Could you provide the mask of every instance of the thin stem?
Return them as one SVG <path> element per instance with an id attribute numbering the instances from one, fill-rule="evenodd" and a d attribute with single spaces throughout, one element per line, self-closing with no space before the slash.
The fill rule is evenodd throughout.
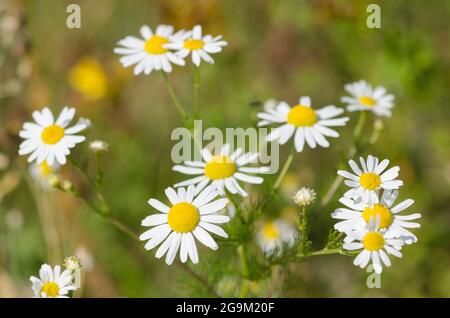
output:
<path id="1" fill-rule="evenodd" d="M 360 142 L 360 137 L 366 121 L 366 111 L 361 111 L 359 115 L 358 121 L 355 127 L 353 134 L 353 144 L 349 151 L 346 159 L 352 158 L 357 152 Z M 321 202 L 319 210 L 320 211 L 330 202 L 339 187 L 344 179 L 341 175 L 337 175 L 327 191 Z"/>
<path id="2" fill-rule="evenodd" d="M 237 251 L 239 256 L 241 267 L 242 274 L 244 277 L 248 277 L 249 275 L 249 268 L 247 262 L 247 260 L 245 254 L 245 249 L 243 245 L 242 244 L 238 246 Z"/>
<path id="3" fill-rule="evenodd" d="M 53 210 L 49 205 L 49 197 L 42 192 L 38 193 L 39 190 L 30 178 L 26 177 L 26 181 L 35 202 L 39 217 L 40 223 L 47 249 L 48 259 L 53 262 L 59 262 L 61 258 L 61 246 L 59 241 L 59 237 L 55 221 L 52 214 Z"/>
<path id="4" fill-rule="evenodd" d="M 359 115 L 358 121 L 355 127 L 354 134 L 353 132 L 353 137 L 354 141 L 357 141 L 359 138 L 364 126 L 366 119 L 366 111 L 361 111 Z"/>
<path id="5" fill-rule="evenodd" d="M 193 65 L 194 69 L 194 117 L 197 117 L 199 113 L 200 105 L 200 71 L 198 67 L 194 66 Z"/>
<path id="6" fill-rule="evenodd" d="M 307 227 L 307 210 L 305 206 L 303 206 L 302 209 L 301 223 L 302 241 L 301 248 L 303 256 L 304 255 L 306 254 L 308 238 Z"/>
<path id="7" fill-rule="evenodd" d="M 102 185 L 103 179 L 103 173 L 101 169 L 101 157 L 100 153 L 96 153 L 95 156 L 96 169 L 95 180 L 95 185 L 97 189 Z"/>
<path id="8" fill-rule="evenodd" d="M 136 233 L 120 221 L 114 217 L 110 216 L 106 218 L 105 219 L 105 220 L 112 224 L 123 233 L 130 237 L 131 239 L 136 240 L 138 239 L 138 234 Z"/>
<path id="9" fill-rule="evenodd" d="M 331 249 L 324 248 L 324 249 L 313 252 L 310 253 L 309 256 L 329 255 L 330 254 L 339 254 L 346 255 L 342 250 L 341 248 L 337 248 Z"/>
<path id="10" fill-rule="evenodd" d="M 240 298 L 244 298 L 247 296 L 249 289 L 249 285 L 247 279 L 248 278 L 250 273 L 245 252 L 245 248 L 242 244 L 237 247 L 237 251 L 239 256 L 241 268 L 241 272 L 243 277 L 243 280 L 241 288 L 239 295 Z"/>
<path id="11" fill-rule="evenodd" d="M 113 225 L 119 230 L 135 241 L 139 241 L 138 234 L 131 229 L 110 213 L 109 206 L 101 194 L 99 194 L 102 201 L 102 208 L 100 208 L 91 201 L 87 200 L 74 188 L 69 193 L 83 201 L 86 205 L 99 215 L 106 221 Z M 212 294 L 217 297 L 218 296 L 213 289 L 206 280 L 197 274 L 191 269 L 185 265 L 180 263 L 184 270 L 196 279 L 200 281 L 208 290 Z M 106 208 L 108 212 L 108 216 L 104 214 L 103 208 Z M 61 188 L 57 188 L 60 190 L 66 192 Z"/>
<path id="12" fill-rule="evenodd" d="M 293 160 L 294 154 L 294 148 L 292 148 L 290 153 L 286 160 L 282 169 L 275 182 L 273 189 L 274 190 L 278 189 L 288 170 Z"/>
<path id="13" fill-rule="evenodd" d="M 185 109 L 184 108 L 177 97 L 169 81 L 166 73 L 162 71 L 162 73 L 166 86 L 174 104 L 177 109 L 185 122 L 188 118 L 188 116 Z"/>
<path id="14" fill-rule="evenodd" d="M 68 157 L 68 159 L 69 163 L 79 171 L 81 172 L 81 173 L 89 183 L 93 183 L 91 178 L 85 169 L 77 163 L 77 161 L 70 157 Z"/>
<path id="15" fill-rule="evenodd" d="M 361 251 L 346 251 L 341 248 L 342 247 L 330 249 L 326 247 L 322 249 L 312 252 L 311 252 L 306 255 L 302 253 L 297 254 L 297 258 L 300 259 L 304 259 L 305 257 L 316 256 L 329 255 L 334 254 L 338 254 L 342 255 L 349 256 L 359 253 Z"/>
<path id="16" fill-rule="evenodd" d="M 338 175 L 337 175 L 327 191 L 326 195 L 323 198 L 321 202 L 321 208 L 325 207 L 331 200 L 337 190 L 342 182 L 344 178 L 342 176 Z"/>
<path id="17" fill-rule="evenodd" d="M 210 294 L 216 297 L 220 297 L 208 282 L 207 280 L 202 277 L 193 270 L 190 267 L 183 263 L 178 260 L 177 259 L 176 263 L 179 267 L 198 281 L 207 289 Z"/>

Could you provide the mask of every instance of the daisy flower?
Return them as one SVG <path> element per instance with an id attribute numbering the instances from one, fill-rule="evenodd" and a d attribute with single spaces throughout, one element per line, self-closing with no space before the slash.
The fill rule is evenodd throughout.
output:
<path id="1" fill-rule="evenodd" d="M 210 35 L 206 35 L 202 36 L 202 28 L 200 25 L 196 25 L 191 32 L 187 32 L 170 43 L 167 44 L 163 47 L 170 49 L 177 50 L 176 55 L 179 58 L 183 59 L 191 54 L 193 62 L 198 68 L 202 60 L 213 65 L 214 61 L 209 54 L 217 53 L 222 51 L 222 47 L 227 45 L 226 41 L 221 40 L 222 36 L 214 37 Z"/>
<path id="2" fill-rule="evenodd" d="M 177 56 L 166 47 L 166 44 L 170 43 L 185 33 L 184 29 L 173 34 L 173 27 L 168 25 L 158 25 L 154 33 L 148 26 L 141 26 L 140 31 L 142 39 L 132 36 L 128 36 L 117 43 L 121 46 L 114 49 L 114 53 L 124 55 L 119 60 L 125 68 L 137 64 L 134 68 L 134 74 L 137 75 L 143 72 L 148 75 L 154 70 L 162 70 L 167 73 L 172 72 L 172 67 L 171 63 L 183 66 L 185 63 L 183 59 Z"/>
<path id="3" fill-rule="evenodd" d="M 279 102 L 274 109 L 267 109 L 257 115 L 260 120 L 258 126 L 265 126 L 274 123 L 282 124 L 280 127 L 273 129 L 267 137 L 267 141 L 272 141 L 276 140 L 279 144 L 285 144 L 293 135 L 295 140 L 295 145 L 297 152 L 302 152 L 306 140 L 310 148 L 315 148 L 317 144 L 322 147 L 329 147 L 329 143 L 325 137 L 338 137 L 339 135 L 335 130 L 328 128 L 335 126 L 344 126 L 349 119 L 348 117 L 333 118 L 345 112 L 344 110 L 331 105 L 315 110 L 311 106 L 311 101 L 310 97 L 301 97 L 298 104 L 292 107 L 285 102 Z"/>
<path id="4" fill-rule="evenodd" d="M 166 262 L 168 265 L 172 264 L 179 249 L 180 249 L 180 258 L 183 263 L 187 261 L 188 256 L 194 264 L 198 263 L 198 254 L 194 237 L 204 245 L 214 250 L 218 248 L 217 244 L 208 232 L 210 232 L 222 237 L 227 238 L 228 236 L 223 229 L 215 224 L 227 223 L 230 219 L 230 216 L 220 215 L 216 213 L 226 207 L 229 199 L 223 198 L 213 201 L 219 193 L 212 187 L 208 187 L 195 196 L 195 187 L 190 185 L 187 189 L 183 188 L 179 188 L 177 193 L 172 187 L 166 188 L 165 192 L 167 197 L 170 202 L 170 207 L 155 199 L 150 199 L 148 202 L 151 206 L 162 213 L 148 216 L 142 222 L 142 226 L 153 227 L 153 228 L 143 233 L 139 238 L 144 241 L 148 241 L 145 245 L 145 249 L 150 250 L 162 243 L 158 249 L 155 256 L 160 259 L 166 253 Z"/>
<path id="5" fill-rule="evenodd" d="M 404 243 L 404 241 L 400 239 L 389 238 L 386 233 L 379 230 L 380 218 L 378 215 L 376 221 L 372 217 L 369 223 L 363 227 L 351 232 L 347 234 L 351 242 L 343 243 L 343 248 L 350 251 L 363 249 L 355 258 L 353 264 L 362 268 L 366 267 L 370 260 L 372 261 L 375 272 L 379 274 L 382 272 L 382 262 L 387 267 L 392 266 L 388 255 L 388 253 L 400 258 L 402 255 L 400 251 Z"/>
<path id="6" fill-rule="evenodd" d="M 219 194 L 225 195 L 225 189 L 234 194 L 238 193 L 242 196 L 247 196 L 247 192 L 241 187 L 238 181 L 253 184 L 262 184 L 263 178 L 247 174 L 250 173 L 268 173 L 269 167 L 246 167 L 247 164 L 254 161 L 258 158 L 258 153 L 248 153 L 242 154 L 242 149 L 240 148 L 231 153 L 229 144 L 225 144 L 221 149 L 220 153 L 213 156 L 207 148 L 202 149 L 202 157 L 203 161 L 185 161 L 183 165 L 174 165 L 173 170 L 189 175 L 199 175 L 191 179 L 175 184 L 175 187 L 187 186 L 196 183 L 198 192 L 210 183 L 218 190 Z"/>
<path id="7" fill-rule="evenodd" d="M 33 163 L 30 166 L 30 173 L 34 180 L 38 182 L 43 188 L 47 189 L 49 186 L 49 178 L 54 175 L 59 171 L 60 167 L 60 166 L 57 162 L 53 162 L 53 163 L 54 164 L 50 165 L 44 160 L 41 164 Z"/>
<path id="8" fill-rule="evenodd" d="M 362 169 L 360 169 L 354 160 L 349 160 L 349 164 L 354 173 L 355 174 L 342 170 L 338 170 L 337 174 L 345 178 L 344 184 L 352 188 L 345 193 L 343 197 L 350 198 L 358 202 L 361 201 L 369 205 L 379 202 L 378 190 L 383 189 L 390 190 L 397 189 L 403 185 L 403 181 L 397 179 L 400 168 L 397 166 L 393 167 L 385 171 L 389 163 L 389 159 L 385 159 L 380 162 L 378 158 L 371 155 L 369 155 L 366 161 L 360 156 L 360 161 Z"/>
<path id="9" fill-rule="evenodd" d="M 41 164 L 43 161 L 47 161 L 47 164 L 51 166 L 56 161 L 63 166 L 66 162 L 66 158 L 70 153 L 70 149 L 79 143 L 83 142 L 86 138 L 77 134 L 88 127 L 84 120 L 78 122 L 72 127 L 67 127 L 72 120 L 75 114 L 75 108 L 64 107 L 55 122 L 52 112 L 46 107 L 39 111 L 34 111 L 32 115 L 36 123 L 24 122 L 23 129 L 19 132 L 19 136 L 25 140 L 20 144 L 19 155 L 26 155 L 30 154 L 27 161 L 32 162 L 36 160 L 37 164 Z"/>
<path id="10" fill-rule="evenodd" d="M 61 274 L 61 269 L 59 265 L 55 266 L 53 270 L 48 264 L 43 264 L 40 269 L 39 274 L 39 278 L 32 276 L 31 275 L 30 279 L 35 298 L 70 298 L 67 294 L 71 291 L 77 290 L 77 287 L 72 283 L 73 278 L 70 270 L 64 270 Z"/>
<path id="11" fill-rule="evenodd" d="M 385 116 L 390 117 L 394 101 L 394 95 L 390 94 L 386 94 L 386 90 L 384 87 L 380 86 L 374 88 L 369 84 L 361 79 L 360 81 L 345 85 L 344 87 L 352 96 L 341 97 L 341 101 L 348 104 L 347 110 L 351 112 L 368 110 L 373 112 L 378 116 Z"/>
<path id="12" fill-rule="evenodd" d="M 384 190 L 380 202 L 370 206 L 364 203 L 356 203 L 352 200 L 348 198 L 341 198 L 339 201 L 347 208 L 337 208 L 332 214 L 332 218 L 343 220 L 334 225 L 335 230 L 347 233 L 350 231 L 363 227 L 370 222 L 370 219 L 379 216 L 380 220 L 379 229 L 385 231 L 386 236 L 393 238 L 400 238 L 404 239 L 405 243 L 409 244 L 417 242 L 417 238 L 414 234 L 407 230 L 407 228 L 419 228 L 420 224 L 409 221 L 421 218 L 421 214 L 417 213 L 406 215 L 398 214 L 411 206 L 415 202 L 411 199 L 405 200 L 394 206 L 393 205 L 398 195 L 398 190 Z"/>
<path id="13" fill-rule="evenodd" d="M 259 228 L 256 235 L 256 240 L 264 254 L 269 255 L 277 255 L 281 254 L 283 247 L 289 247 L 293 246 L 297 238 L 298 234 L 296 227 L 292 224 L 280 219 L 275 220 L 267 220 L 262 223 Z"/>

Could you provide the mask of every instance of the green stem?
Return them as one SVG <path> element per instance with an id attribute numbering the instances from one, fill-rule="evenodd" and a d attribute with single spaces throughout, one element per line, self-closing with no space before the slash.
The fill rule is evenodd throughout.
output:
<path id="1" fill-rule="evenodd" d="M 97 153 L 95 154 L 96 168 L 95 185 L 98 190 L 102 184 L 103 180 L 103 173 L 101 169 L 101 157 L 100 153 Z"/>
<path id="2" fill-rule="evenodd" d="M 176 260 L 175 264 L 176 264 L 183 270 L 194 278 L 202 284 L 208 291 L 212 296 L 216 297 L 220 297 L 207 280 L 198 274 L 187 265 L 183 263 L 178 260 Z"/>
<path id="3" fill-rule="evenodd" d="M 305 255 L 307 254 L 307 244 L 308 240 L 307 225 L 307 210 L 305 206 L 302 207 L 301 224 L 302 241 L 301 248 L 302 254 Z"/>
<path id="4" fill-rule="evenodd" d="M 353 134 L 353 144 L 348 153 L 346 160 L 353 157 L 358 151 L 360 144 L 360 137 L 366 121 L 366 111 L 361 111 L 359 115 L 358 121 L 355 127 Z M 344 179 L 341 175 L 336 175 L 336 176 L 333 182 L 330 186 L 322 200 L 320 206 L 319 211 L 321 211 L 331 200 Z"/>
<path id="5" fill-rule="evenodd" d="M 239 257 L 241 265 L 242 276 L 244 277 L 248 277 L 249 275 L 249 269 L 246 258 L 244 244 L 243 246 L 242 244 L 238 246 L 237 250 Z"/>
<path id="6" fill-rule="evenodd" d="M 293 160 L 294 154 L 294 148 L 292 148 L 290 153 L 285 162 L 279 175 L 276 180 L 274 185 L 273 190 L 277 190 L 285 176 Z"/>
<path id="7" fill-rule="evenodd" d="M 85 198 L 75 187 L 71 187 L 70 191 L 64 190 L 60 185 L 56 188 L 64 192 L 74 196 L 82 201 L 91 209 L 96 213 L 101 216 L 104 220 L 116 227 L 116 228 L 136 242 L 139 242 L 139 235 L 135 231 L 131 229 L 114 216 L 111 213 L 110 207 L 102 194 L 96 187 L 96 186 L 86 171 L 76 164 L 77 163 L 72 162 L 86 177 L 91 187 L 94 191 L 96 196 L 100 202 L 101 206 L 100 207 L 93 201 Z M 218 297 L 217 293 L 214 290 L 207 280 L 202 277 L 186 265 L 179 262 L 177 262 L 187 273 L 197 280 L 202 283 L 213 296 Z"/>
<path id="8" fill-rule="evenodd" d="M 112 216 L 107 216 L 109 217 L 105 217 L 105 220 L 112 224 L 118 229 L 125 234 L 131 238 L 131 239 L 136 240 L 138 239 L 138 234 L 129 228 L 119 220 Z"/>
<path id="9" fill-rule="evenodd" d="M 237 251 L 239 256 L 241 268 L 241 272 L 243 279 L 242 285 L 241 288 L 239 295 L 240 298 L 244 298 L 247 296 L 249 289 L 248 278 L 250 273 L 247 261 L 247 257 L 246 259 L 244 244 L 243 246 L 242 244 L 237 247 Z"/>
<path id="10" fill-rule="evenodd" d="M 166 86 L 174 104 L 177 109 L 185 122 L 187 121 L 188 117 L 186 110 L 184 108 L 177 97 L 169 81 L 166 73 L 162 71 L 162 73 Z"/>
<path id="11" fill-rule="evenodd" d="M 195 119 L 199 114 L 200 104 L 200 73 L 199 68 L 194 66 L 194 115 Z"/>
<path id="12" fill-rule="evenodd" d="M 330 249 L 324 248 L 324 249 L 313 252 L 310 253 L 309 256 L 329 255 L 330 254 L 341 254 L 345 255 L 342 250 L 341 248 Z"/>
<path id="13" fill-rule="evenodd" d="M 353 133 L 353 137 L 354 141 L 358 141 L 362 131 L 365 124 L 366 119 L 367 115 L 366 116 L 366 111 L 361 111 L 359 115 L 358 121 L 355 127 L 355 129 Z"/>

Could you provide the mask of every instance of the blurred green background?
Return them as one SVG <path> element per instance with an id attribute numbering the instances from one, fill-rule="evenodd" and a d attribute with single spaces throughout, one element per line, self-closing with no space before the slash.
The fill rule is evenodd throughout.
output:
<path id="1" fill-rule="evenodd" d="M 400 199 L 413 198 L 417 203 L 408 211 L 422 213 L 421 228 L 414 231 L 419 239 L 418 244 L 404 247 L 403 259 L 393 259 L 392 267 L 383 271 L 381 289 L 367 289 L 365 271 L 353 266 L 351 258 L 340 255 L 321 256 L 274 270 L 271 276 L 251 282 L 251 296 L 317 297 L 450 297 L 450 291 L 450 68 L 449 1 L 376 1 L 381 7 L 381 29 L 368 29 L 366 23 L 368 2 L 335 0 L 288 1 L 239 0 L 169 1 L 75 1 L 47 0 L 19 1 L 1 0 L 0 8 L 0 297 L 32 296 L 29 275 L 36 275 L 41 263 L 60 264 L 65 256 L 77 254 L 86 263 L 82 297 L 155 297 L 208 296 L 204 288 L 176 265 L 170 267 L 111 226 L 89 210 L 79 201 L 63 193 L 39 190 L 30 178 L 25 158 L 18 158 L 19 131 L 23 122 L 30 120 L 32 111 L 48 105 L 57 113 L 64 104 L 76 107 L 78 115 L 90 118 L 93 123 L 88 139 L 101 139 L 110 144 L 110 150 L 104 159 L 105 193 L 114 215 L 136 231 L 141 233 L 140 221 L 153 211 L 146 203 L 150 197 L 164 199 L 163 188 L 185 178 L 171 171 L 171 130 L 183 124 L 173 106 L 160 74 L 133 76 L 131 70 L 122 68 L 113 50 L 118 40 L 128 35 L 138 35 L 140 25 L 172 24 L 179 29 L 201 24 L 205 33 L 222 36 L 230 45 L 214 57 L 216 65 L 201 65 L 201 98 L 204 127 L 248 127 L 256 124 L 257 102 L 272 98 L 295 103 L 300 95 L 310 95 L 316 107 L 330 104 L 341 105 L 338 99 L 346 94 L 343 85 L 362 78 L 375 85 L 382 85 L 397 97 L 392 118 L 383 121 L 384 126 L 379 142 L 367 151 L 400 166 L 400 177 L 405 183 L 400 192 Z M 333 179 L 340 159 L 338 150 L 347 149 L 357 114 L 352 113 L 350 123 L 329 149 L 307 150 L 297 155 L 282 188 L 286 195 L 269 206 L 266 214 L 295 214 L 295 207 L 290 197 L 292 190 L 304 185 L 316 189 L 320 198 Z M 200 248 L 200 265 L 190 267 L 214 284 L 220 296 L 235 295 L 240 283 L 234 248 L 225 244 L 216 252 Z M 175 67 L 169 77 L 182 101 L 191 106 L 193 102 L 193 75 L 191 62 L 185 67 Z M 335 199 L 326 210 L 316 214 L 311 210 L 311 236 L 314 248 L 321 248 L 333 223 L 329 215 L 337 205 Z M 71 2 L 81 5 L 82 29 L 68 29 L 66 8 Z M 71 166 L 63 167 L 63 175 L 83 190 L 86 182 Z M 273 183 L 274 176 L 267 176 L 264 187 L 252 186 L 252 196 Z M 72 156 L 81 156 L 89 144 L 85 142 Z M 258 253 L 256 243 L 251 247 Z"/>

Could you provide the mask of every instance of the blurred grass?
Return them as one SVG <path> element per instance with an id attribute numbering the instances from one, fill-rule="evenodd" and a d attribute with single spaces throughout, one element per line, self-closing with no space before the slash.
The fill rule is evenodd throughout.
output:
<path id="1" fill-rule="evenodd" d="M 74 105 L 81 116 L 89 117 L 94 124 L 90 138 L 108 141 L 110 149 L 105 161 L 105 192 L 115 215 L 137 231 L 141 231 L 140 222 L 152 209 L 146 204 L 149 197 L 163 197 L 163 189 L 183 177 L 171 171 L 171 130 L 181 125 L 159 73 L 136 77 L 118 65 L 118 57 L 112 52 L 118 40 L 127 35 L 137 35 L 140 25 L 172 24 L 177 28 L 189 28 L 195 24 L 202 24 L 206 33 L 222 34 L 229 44 L 222 53 L 215 56 L 216 64 L 201 66 L 201 98 L 204 127 L 247 127 L 255 124 L 257 108 L 250 103 L 273 98 L 293 103 L 301 95 L 311 95 L 314 105 L 338 104 L 345 83 L 360 79 L 384 86 L 397 97 L 392 119 L 384 121 L 385 127 L 379 141 L 369 152 L 401 166 L 400 176 L 405 182 L 399 199 L 412 198 L 417 202 L 410 210 L 422 213 L 422 227 L 416 231 L 419 243 L 404 248 L 404 257 L 383 273 L 381 289 L 368 289 L 365 285 L 366 274 L 351 264 L 351 259 L 341 256 L 326 256 L 290 266 L 292 279 L 286 279 L 280 296 L 450 297 L 450 153 L 449 114 L 450 60 L 449 29 L 450 3 L 443 1 L 378 1 L 382 9 L 382 29 L 369 30 L 365 25 L 367 1 L 192 1 L 187 5 L 183 0 L 138 2 L 113 0 L 91 1 L 40 1 L 5 1 L 19 15 L 25 17 L 23 28 L 27 45 L 23 54 L 15 50 L 0 74 L 3 83 L 9 78 L 7 65 L 24 58 L 31 60 L 32 72 L 18 95 L 0 99 L 0 152 L 11 161 L 1 178 L 10 170 L 18 171 L 21 176 L 17 187 L 0 201 L 0 296 L 31 296 L 28 276 L 36 274 L 41 263 L 51 261 L 45 239 L 46 226 L 41 227 L 36 202 L 24 177 L 27 173 L 25 159 L 17 157 L 18 131 L 22 122 L 28 119 L 32 110 L 48 105 L 57 111 L 64 105 Z M 86 297 L 119 296 L 141 297 L 202 295 L 201 287 L 194 285 L 187 275 L 175 266 L 169 267 L 154 258 L 153 253 L 141 254 L 143 247 L 132 242 L 66 194 L 53 193 L 55 205 L 51 210 L 56 220 L 64 257 L 73 254 L 78 246 L 86 246 L 95 261 L 95 267 L 87 274 L 84 293 Z M 295 157 L 291 175 L 298 184 L 315 188 L 321 195 L 334 177 L 339 157 L 336 150 L 348 147 L 351 128 L 347 127 L 331 149 L 308 150 Z M 71 87 L 68 73 L 87 56 L 96 58 L 106 74 L 109 93 L 102 98 L 93 100 Z M 193 104 L 193 77 L 189 62 L 186 68 L 176 67 L 170 77 L 182 101 L 189 105 Z M 312 237 L 315 248 L 321 246 L 332 223 L 329 213 L 336 205 L 335 201 L 326 212 L 312 216 Z M 82 29 L 65 28 L 66 6 L 75 2 L 81 5 Z M 201 258 L 212 262 L 231 253 L 226 245 L 215 254 L 205 249 L 200 251 Z M 267 214 L 276 214 L 292 205 L 290 199 L 274 201 Z M 14 208 L 24 220 L 18 227 L 11 226 L 6 217 Z M 68 169 L 63 172 L 81 186 L 84 181 Z M 219 274 L 208 273 L 203 263 L 195 268 L 207 276 Z M 276 276 L 272 282 L 256 283 L 263 289 L 278 282 Z M 355 124 L 355 114 L 351 114 L 351 126 Z"/>

